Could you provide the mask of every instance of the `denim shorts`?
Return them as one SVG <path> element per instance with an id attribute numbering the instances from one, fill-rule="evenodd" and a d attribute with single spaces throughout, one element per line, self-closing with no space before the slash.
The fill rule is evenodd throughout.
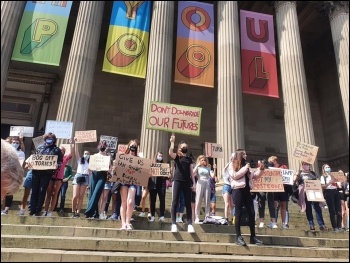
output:
<path id="1" fill-rule="evenodd" d="M 210 198 L 210 202 L 212 203 L 216 203 L 216 193 L 211 193 Z"/>
<path id="2" fill-rule="evenodd" d="M 76 174 L 74 177 L 72 184 L 73 185 L 88 186 L 89 184 L 89 175 L 87 174 Z M 77 183 L 77 177 L 82 177 L 80 176 L 85 176 L 85 182 L 81 183 Z"/>
<path id="3" fill-rule="evenodd" d="M 225 193 L 230 193 L 228 194 L 232 195 L 232 189 L 230 185 L 226 184 L 224 184 L 222 188 L 222 195 L 227 194 Z"/>
<path id="4" fill-rule="evenodd" d="M 112 182 L 107 182 L 106 184 L 105 182 L 104 189 L 105 190 L 111 190 L 112 186 Z"/>
<path id="5" fill-rule="evenodd" d="M 32 187 L 32 170 L 28 170 L 28 171 L 25 178 L 23 185 L 23 187 L 31 189 Z"/>

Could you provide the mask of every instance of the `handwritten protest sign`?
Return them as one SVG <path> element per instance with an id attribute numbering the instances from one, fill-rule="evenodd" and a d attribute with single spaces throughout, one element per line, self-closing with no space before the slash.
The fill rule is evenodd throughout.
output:
<path id="1" fill-rule="evenodd" d="M 116 173 L 112 177 L 111 181 L 115 182 L 119 182 L 127 184 L 135 185 L 148 186 L 148 180 L 150 176 L 151 168 L 152 161 L 148 159 L 130 155 L 120 154 L 118 153 L 113 163 L 113 169 Z"/>
<path id="2" fill-rule="evenodd" d="M 29 137 L 33 137 L 34 129 L 34 127 L 18 126 L 11 126 L 10 129 L 10 136 L 16 136 Z"/>
<path id="3" fill-rule="evenodd" d="M 64 147 L 66 149 L 65 154 L 66 155 L 72 154 L 71 150 L 70 152 L 70 148 L 72 145 L 72 149 L 74 152 L 74 144 L 70 145 L 71 144 L 60 144 L 60 147 Z"/>
<path id="4" fill-rule="evenodd" d="M 110 162 L 110 156 L 106 156 L 99 154 L 95 154 L 90 156 L 89 167 L 90 170 L 99 171 L 107 171 L 109 170 Z"/>
<path id="5" fill-rule="evenodd" d="M 45 142 L 43 136 L 39 136 L 32 139 L 32 140 L 36 149 L 40 146 L 44 144 Z"/>
<path id="6" fill-rule="evenodd" d="M 153 101 L 150 104 L 146 124 L 146 128 L 151 129 L 167 131 L 172 132 L 199 136 L 200 132 L 201 116 L 201 108 L 186 106 L 165 103 Z"/>
<path id="7" fill-rule="evenodd" d="M 77 143 L 82 143 L 93 142 L 97 142 L 97 139 L 96 130 L 87 130 L 85 131 L 75 131 L 76 144 Z"/>
<path id="8" fill-rule="evenodd" d="M 156 176 L 169 177 L 170 173 L 170 165 L 166 163 L 153 163 L 151 166 L 151 174 L 152 176 Z"/>
<path id="9" fill-rule="evenodd" d="M 293 153 L 292 157 L 301 161 L 311 164 L 313 164 L 317 155 L 318 149 L 319 147 L 305 143 L 299 142 L 297 142 L 297 144 L 293 152 Z"/>
<path id="10" fill-rule="evenodd" d="M 215 158 L 223 158 L 223 148 L 221 144 L 217 144 L 208 142 L 205 142 L 205 153 L 206 157 Z"/>
<path id="11" fill-rule="evenodd" d="M 111 149 L 116 149 L 118 139 L 119 138 L 110 136 L 102 135 L 100 137 L 100 141 L 106 141 L 107 145 L 108 148 Z"/>
<path id="12" fill-rule="evenodd" d="M 45 131 L 46 134 L 50 132 L 55 134 L 56 136 L 56 138 L 66 139 L 70 139 L 72 138 L 73 122 L 65 122 L 61 121 L 47 120 L 46 124 Z"/>
<path id="13" fill-rule="evenodd" d="M 265 169 L 263 175 L 258 178 L 253 178 L 253 187 L 251 191 L 252 192 L 284 192 L 284 189 L 282 181 L 281 171 L 278 169 Z"/>
<path id="14" fill-rule="evenodd" d="M 321 182 L 318 180 L 304 180 L 304 184 L 306 196 L 307 196 L 307 200 L 313 202 L 325 202 L 324 195 L 323 197 L 323 192 L 321 186 Z"/>
<path id="15" fill-rule="evenodd" d="M 346 177 L 345 177 L 343 172 L 331 172 L 330 174 L 339 182 L 344 183 L 346 181 Z"/>
<path id="16" fill-rule="evenodd" d="M 43 170 L 56 169 L 58 155 L 31 155 L 30 158 L 29 163 L 32 169 L 37 170 Z"/>
<path id="17" fill-rule="evenodd" d="M 127 144 L 118 144 L 118 148 L 117 153 L 125 153 L 125 152 L 127 148 Z"/>
<path id="18" fill-rule="evenodd" d="M 281 169 L 282 183 L 288 185 L 293 185 L 294 183 L 294 170 L 285 169 Z"/>

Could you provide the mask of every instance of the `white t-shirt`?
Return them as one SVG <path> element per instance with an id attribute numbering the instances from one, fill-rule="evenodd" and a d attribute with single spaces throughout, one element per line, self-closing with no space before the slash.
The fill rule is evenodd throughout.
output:
<path id="1" fill-rule="evenodd" d="M 330 176 L 323 176 L 325 175 L 321 176 L 320 181 L 322 186 L 323 185 L 328 184 L 330 182 L 331 178 Z M 325 188 L 328 189 L 337 189 L 336 183 L 334 184 L 329 185 Z M 326 178 L 326 183 L 325 181 Z"/>

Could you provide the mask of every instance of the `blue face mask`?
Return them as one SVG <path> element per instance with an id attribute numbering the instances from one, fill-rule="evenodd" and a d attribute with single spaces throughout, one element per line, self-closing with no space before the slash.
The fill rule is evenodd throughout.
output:
<path id="1" fill-rule="evenodd" d="M 330 171 L 331 173 L 331 168 L 325 168 L 325 172 L 329 173 Z"/>
<path id="2" fill-rule="evenodd" d="M 53 143 L 53 139 L 52 138 L 48 138 L 44 141 L 49 145 L 51 145 Z"/>
<path id="3" fill-rule="evenodd" d="M 13 147 L 16 151 L 18 149 L 19 145 L 20 144 L 14 143 L 16 144 L 12 144 Z"/>

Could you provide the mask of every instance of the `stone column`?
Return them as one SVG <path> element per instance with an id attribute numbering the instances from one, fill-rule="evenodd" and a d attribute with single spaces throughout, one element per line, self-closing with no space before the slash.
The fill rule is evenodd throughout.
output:
<path id="1" fill-rule="evenodd" d="M 218 1 L 217 8 L 218 40 L 218 91 L 217 114 L 217 143 L 222 144 L 224 151 L 224 158 L 218 158 L 218 176 L 221 177 L 221 172 L 223 167 L 229 160 L 232 152 L 239 148 L 245 148 L 244 135 L 243 108 L 242 98 L 240 40 L 239 33 L 239 18 L 237 1 Z"/>
<path id="2" fill-rule="evenodd" d="M 349 3 L 344 1 L 324 1 L 324 11 L 326 11 L 329 17 L 331 29 L 337 67 L 338 72 L 340 89 L 341 93 L 345 118 L 348 135 L 349 137 Z"/>
<path id="3" fill-rule="evenodd" d="M 279 57 L 284 105 L 284 114 L 286 134 L 289 168 L 295 170 L 300 169 L 300 162 L 292 157 L 294 149 L 298 141 L 309 144 L 315 145 L 315 141 L 309 100 L 304 65 L 297 14 L 295 1 L 275 1 L 277 30 L 278 37 Z M 317 159 L 314 164 L 314 171 L 318 171 Z"/>
<path id="4" fill-rule="evenodd" d="M 13 49 L 16 39 L 18 30 L 23 13 L 26 1 L 1 1 L 1 102 L 3 97 L 3 96 L 8 75 L 8 71 Z"/>
<path id="5" fill-rule="evenodd" d="M 171 133 L 161 131 L 146 129 L 146 121 L 150 101 L 158 101 L 168 103 L 170 102 L 173 64 L 172 55 L 173 51 L 174 9 L 174 2 L 168 1 L 153 1 L 153 8 L 148 60 L 146 81 L 144 101 L 142 125 L 140 143 L 140 149 L 143 153 L 145 158 L 153 159 L 156 152 L 159 151 L 163 152 L 165 158 L 168 158 L 168 150 L 170 137 Z"/>
<path id="6" fill-rule="evenodd" d="M 81 1 L 69 56 L 59 107 L 56 119 L 59 121 L 68 121 L 74 123 L 74 130 L 85 130 L 94 78 L 94 74 L 100 35 L 104 6 L 104 1 L 99 2 L 95 1 Z"/>

